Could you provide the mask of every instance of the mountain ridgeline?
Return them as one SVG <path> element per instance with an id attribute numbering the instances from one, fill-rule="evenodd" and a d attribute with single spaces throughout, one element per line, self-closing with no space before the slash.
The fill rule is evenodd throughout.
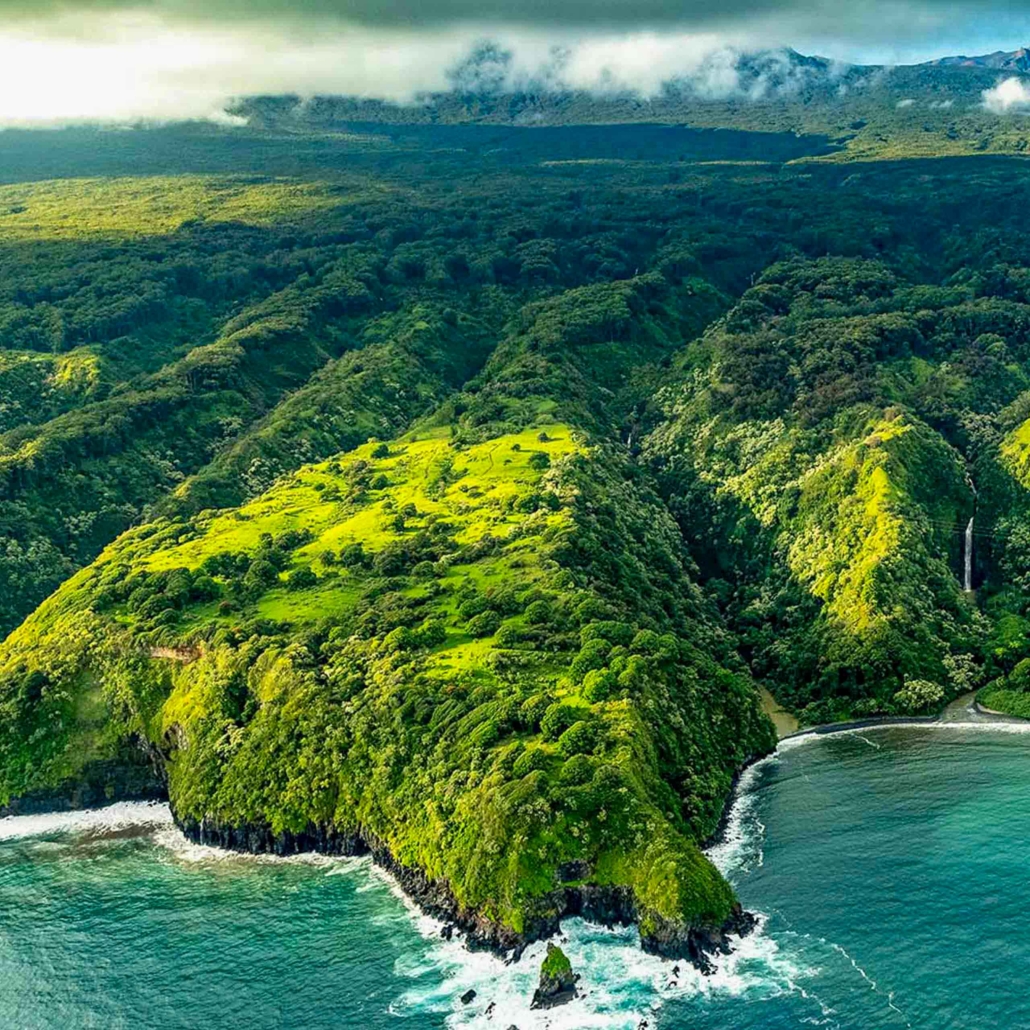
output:
<path id="1" fill-rule="evenodd" d="M 446 132 L 396 147 L 375 139 L 149 130 L 82 159 L 123 161 L 126 175 L 17 182 L 0 192 L 0 810 L 14 812 L 133 796 L 164 796 L 192 839 L 247 851 L 372 853 L 422 906 L 465 931 L 472 943 L 508 952 L 554 932 L 565 915 L 639 926 L 644 947 L 706 965 L 750 920 L 701 848 L 716 833 L 736 774 L 776 744 L 757 689 L 763 685 L 803 722 L 928 713 L 976 688 L 991 707 L 1030 712 L 1030 272 L 1022 213 L 1030 196 L 1030 172 L 1018 157 L 865 162 L 725 159 L 725 139 L 703 138 L 701 159 L 672 150 L 673 135 L 625 126 L 643 148 L 635 159 L 542 159 L 549 135 L 514 155 L 448 150 Z M 129 173 L 172 139 L 185 140 L 176 181 Z M 225 174 L 226 146 L 251 173 Z M 42 147 L 73 147 L 76 133 Z"/>

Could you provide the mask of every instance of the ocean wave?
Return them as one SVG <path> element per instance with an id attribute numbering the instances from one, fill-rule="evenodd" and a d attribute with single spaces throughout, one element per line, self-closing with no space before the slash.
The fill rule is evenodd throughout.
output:
<path id="1" fill-rule="evenodd" d="M 1000 720 L 916 722 L 872 724 L 841 729 L 807 730 L 781 740 L 773 757 L 814 742 L 843 737 L 861 737 L 867 734 L 888 731 L 971 732 L 981 734 L 1030 735 L 1030 721 L 1004 721 Z"/>
<path id="2" fill-rule="evenodd" d="M 194 842 L 188 839 L 174 823 L 170 822 L 159 827 L 153 838 L 155 844 L 175 860 L 187 864 L 239 863 L 256 864 L 280 864 L 285 863 L 310 866 L 325 869 L 328 874 L 346 873 L 371 864 L 370 858 L 337 856 L 308 852 L 285 856 L 268 853 L 240 852 Z"/>
<path id="3" fill-rule="evenodd" d="M 775 753 L 752 764 L 741 774 L 718 842 L 706 850 L 706 854 L 721 873 L 732 881 L 735 876 L 761 865 L 763 860 L 762 845 L 765 827 L 758 818 L 757 811 L 758 796 L 757 787 L 764 772 L 780 760 Z"/>
<path id="4" fill-rule="evenodd" d="M 578 998 L 557 1009 L 536 1012 L 529 1007 L 546 947 L 542 941 L 528 948 L 519 963 L 508 964 L 488 953 L 468 953 L 459 940 L 435 942 L 428 955 L 398 961 L 396 973 L 418 981 L 390 1009 L 397 1016 L 431 1012 L 444 1015 L 447 1027 L 472 1029 L 514 1025 L 526 1030 L 634 1030 L 673 1001 L 693 999 L 703 1000 L 746 995 L 757 1000 L 798 990 L 798 981 L 814 972 L 800 967 L 760 926 L 748 937 L 735 940 L 733 954 L 720 958 L 715 973 L 706 977 L 686 962 L 661 959 L 643 952 L 635 928 L 608 930 L 574 918 L 563 923 L 562 947 L 581 976 Z M 460 998 L 472 989 L 476 995 L 467 1006 Z"/>
<path id="5" fill-rule="evenodd" d="M 0 817 L 0 841 L 13 840 L 61 834 L 100 835 L 135 828 L 147 830 L 174 827 L 168 804 L 154 802 L 119 802 L 104 807 L 84 810 Z"/>

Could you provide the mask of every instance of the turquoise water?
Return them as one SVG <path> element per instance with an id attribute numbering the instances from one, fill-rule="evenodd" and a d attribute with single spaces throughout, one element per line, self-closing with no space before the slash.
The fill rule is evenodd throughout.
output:
<path id="1" fill-rule="evenodd" d="M 417 916 L 368 862 L 311 858 L 282 861 L 231 856 L 186 844 L 161 806 L 114 806 L 94 813 L 0 820 L 0 1028 L 312 1028 L 538 1027 L 655 1027 L 679 1030 L 816 1026 L 854 1028 L 1030 1027 L 1030 1002 L 1022 973 L 1030 964 L 1030 900 L 1024 887 L 1030 863 L 1030 734 L 983 728 L 890 728 L 789 743 L 777 756 L 750 770 L 725 843 L 712 856 L 734 881 L 746 906 L 764 915 L 763 926 L 710 979 L 639 953 L 633 931 L 611 933 L 571 921 L 566 948 L 583 977 L 585 998 L 545 1018 L 527 1011 L 539 946 L 514 967 L 441 941 L 433 923 Z M 470 987 L 478 992 L 471 1006 L 458 998 Z"/>

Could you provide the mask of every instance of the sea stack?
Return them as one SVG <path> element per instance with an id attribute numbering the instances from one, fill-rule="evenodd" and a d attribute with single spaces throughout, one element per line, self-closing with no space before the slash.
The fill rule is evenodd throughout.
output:
<path id="1" fill-rule="evenodd" d="M 534 994 L 531 1005 L 531 1009 L 547 1009 L 567 1003 L 577 996 L 576 984 L 581 977 L 573 972 L 570 961 L 561 949 L 548 942 L 546 956 L 541 966 L 539 985 Z"/>

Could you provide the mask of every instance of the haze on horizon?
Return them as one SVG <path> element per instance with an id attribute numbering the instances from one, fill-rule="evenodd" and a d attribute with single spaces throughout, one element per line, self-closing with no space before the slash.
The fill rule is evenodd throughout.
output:
<path id="1" fill-rule="evenodd" d="M 589 90 L 617 88 L 650 96 L 672 77 L 713 76 L 713 89 L 732 90 L 734 50 L 787 47 L 852 63 L 885 64 L 912 63 L 950 54 L 976 54 L 1021 46 L 1030 28 L 1021 4 L 999 0 L 856 0 L 844 9 L 832 0 L 516 0 L 389 0 L 83 0 L 0 0 L 0 126 L 185 119 L 233 120 L 224 113 L 233 98 L 258 94 L 346 94 L 402 101 L 449 87 L 448 73 L 483 39 L 494 40 L 513 54 L 506 80 L 516 85 L 560 70 L 562 86 Z"/>

